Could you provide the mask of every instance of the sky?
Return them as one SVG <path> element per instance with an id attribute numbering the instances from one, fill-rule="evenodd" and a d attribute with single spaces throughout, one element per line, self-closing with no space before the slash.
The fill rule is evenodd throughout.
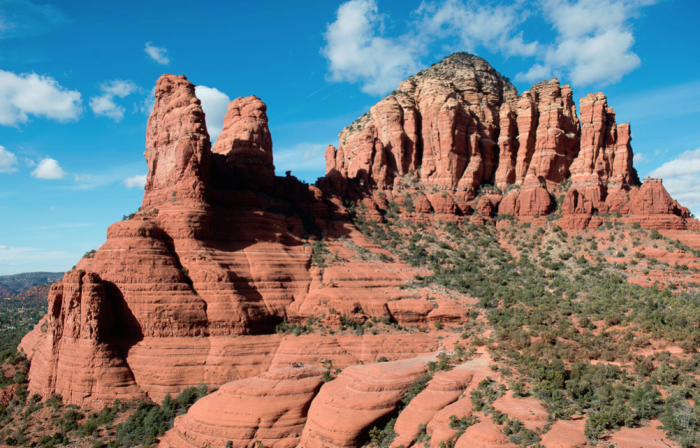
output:
<path id="1" fill-rule="evenodd" d="M 661 177 L 672 196 L 700 216 L 700 38 L 696 31 L 700 8 L 697 0 L 395 0 L 214 2 L 167 0 L 107 2 L 0 0 L 0 275 L 34 271 L 63 271 L 71 268 L 83 254 L 104 244 L 107 226 L 140 207 L 147 167 L 143 156 L 146 126 L 156 80 L 164 73 L 185 74 L 196 86 L 213 140 L 219 134 L 228 101 L 254 93 L 267 103 L 277 174 L 288 171 L 311 184 L 324 173 L 323 151 L 328 144 L 337 145 L 339 132 L 408 77 L 455 51 L 467 51 L 485 58 L 523 92 L 534 83 L 554 76 L 572 85 L 576 101 L 590 92 L 604 91 L 620 122 L 631 122 L 636 166 L 640 176 Z"/>

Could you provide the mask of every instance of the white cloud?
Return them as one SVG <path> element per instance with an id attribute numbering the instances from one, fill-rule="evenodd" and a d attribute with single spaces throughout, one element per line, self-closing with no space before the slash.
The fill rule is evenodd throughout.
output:
<path id="1" fill-rule="evenodd" d="M 473 2 L 465 3 L 459 0 L 446 0 L 442 2 L 423 2 L 414 13 L 415 20 L 405 34 L 392 38 L 383 36 L 385 16 L 380 14 L 376 0 L 350 0 L 338 8 L 336 21 L 328 25 L 325 35 L 326 45 L 321 51 L 329 62 L 330 80 L 335 81 L 361 82 L 363 91 L 372 94 L 382 94 L 395 88 L 399 82 L 418 71 L 422 64 L 420 58 L 426 54 L 429 45 L 439 41 L 447 41 L 457 48 L 474 52 L 481 46 L 493 51 L 499 51 L 506 55 L 533 56 L 538 50 L 538 42 L 525 43 L 522 33 L 516 33 L 517 26 L 525 20 L 526 16 L 519 4 L 504 6 L 477 5 Z M 458 43 L 452 42 L 456 38 Z"/>
<path id="2" fill-rule="evenodd" d="M 62 179 L 67 173 L 61 168 L 59 164 L 55 159 L 50 158 L 46 158 L 40 161 L 36 169 L 32 171 L 31 176 L 40 179 L 46 179 L 51 180 Z"/>
<path id="3" fill-rule="evenodd" d="M 517 75 L 516 80 L 536 82 L 554 76 L 560 76 L 577 85 L 602 85 L 617 82 L 640 65 L 640 59 L 631 49 L 635 42 L 631 23 L 643 6 L 653 4 L 657 0 L 545 0 L 539 2 L 520 0 L 507 4 L 469 0 L 425 0 L 412 15 L 414 19 L 403 34 L 391 37 L 386 34 L 388 16 L 380 14 L 377 0 L 350 0 L 340 5 L 337 11 L 336 20 L 328 25 L 324 36 L 327 44 L 321 49 L 329 64 L 329 80 L 337 82 L 360 83 L 363 91 L 372 94 L 383 94 L 396 87 L 399 82 L 418 71 L 422 66 L 421 58 L 427 55 L 430 47 L 440 42 L 443 49 L 464 50 L 474 53 L 480 48 L 510 56 L 537 57 L 530 69 Z M 547 44 L 527 40 L 519 27 L 534 14 L 552 24 L 555 35 L 554 42 Z"/>
<path id="4" fill-rule="evenodd" d="M 16 155 L 10 152 L 0 145 L 0 173 L 11 173 L 17 171 L 17 159 Z"/>
<path id="5" fill-rule="evenodd" d="M 222 131 L 223 121 L 231 99 L 224 93 L 215 88 L 211 88 L 206 86 L 196 86 L 195 91 L 197 98 L 199 98 L 206 116 L 206 124 L 211 140 L 214 141 Z"/>
<path id="6" fill-rule="evenodd" d="M 27 73 L 18 75 L 14 73 L 0 70 L 0 125 L 11 126 L 16 126 L 29 120 L 29 115 L 61 121 L 69 121 L 78 119 L 82 110 L 81 94 L 77 91 L 68 90 L 58 84 L 56 80 L 50 77 Z"/>
<path id="7" fill-rule="evenodd" d="M 123 184 L 127 188 L 138 188 L 143 189 L 145 185 L 146 181 L 147 175 L 135 175 L 124 180 Z"/>
<path id="8" fill-rule="evenodd" d="M 687 175 L 671 178 L 664 178 L 663 183 L 669 194 L 683 206 L 693 209 L 700 206 L 700 189 L 696 188 L 700 181 L 700 176 L 696 175 Z"/>
<path id="9" fill-rule="evenodd" d="M 10 249 L 8 247 L 4 245 L 0 245 L 0 250 L 6 250 Z"/>
<path id="10" fill-rule="evenodd" d="M 168 56 L 168 52 L 166 48 L 151 45 L 151 42 L 147 42 L 145 47 L 145 51 L 149 57 L 159 64 L 163 65 L 167 65 L 170 63 L 170 59 Z"/>
<path id="11" fill-rule="evenodd" d="M 542 6 L 545 20 L 551 23 L 557 34 L 555 42 L 549 45 L 541 46 L 538 57 L 543 61 L 536 64 L 528 71 L 517 75 L 516 80 L 535 82 L 551 74 L 567 76 L 574 85 L 604 85 L 617 82 L 640 65 L 640 59 L 631 49 L 635 41 L 632 31 L 631 20 L 638 15 L 641 7 L 655 3 L 655 0 L 546 0 Z M 547 74 L 538 80 L 538 75 Z"/>
<path id="12" fill-rule="evenodd" d="M 283 173 L 290 170 L 294 174 L 300 172 L 311 172 L 319 177 L 324 175 L 325 171 L 325 161 L 323 154 L 328 145 L 313 143 L 301 143 L 289 148 L 281 148 L 275 150 L 275 166 L 277 173 Z M 305 179 L 308 181 L 313 181 L 316 179 Z"/>
<path id="13" fill-rule="evenodd" d="M 633 157 L 633 162 L 636 163 L 644 163 L 648 161 L 646 157 L 643 153 L 635 153 Z"/>
<path id="14" fill-rule="evenodd" d="M 700 148 L 686 151 L 674 159 L 664 163 L 650 173 L 650 177 L 659 177 L 663 179 L 664 185 L 671 196 L 685 206 L 691 208 L 700 206 L 700 189 L 696 186 L 700 185 Z"/>
<path id="15" fill-rule="evenodd" d="M 519 4 L 494 6 L 488 5 L 479 5 L 471 1 L 465 3 L 460 0 L 445 0 L 441 4 L 433 3 L 422 3 L 417 12 L 420 18 L 417 24 L 418 32 L 427 40 L 443 39 L 455 36 L 459 37 L 459 47 L 464 50 L 474 52 L 480 45 L 492 51 L 500 51 L 507 56 L 533 56 L 538 50 L 538 42 L 525 43 L 522 33 L 516 33 L 516 28 L 526 19 L 527 15 L 521 8 Z"/>
<path id="16" fill-rule="evenodd" d="M 700 148 L 697 149 L 686 151 L 676 158 L 665 163 L 651 172 L 651 177 L 659 177 L 663 178 L 680 176 L 700 173 Z"/>
<path id="17" fill-rule="evenodd" d="M 149 93 L 138 105 L 139 110 L 146 115 L 150 115 L 154 107 L 155 101 L 155 85 Z"/>
<path id="18" fill-rule="evenodd" d="M 385 38 L 380 35 L 383 28 L 383 18 L 378 12 L 378 8 L 375 0 L 351 0 L 338 7 L 336 21 L 328 25 L 324 35 L 327 43 L 322 52 L 329 62 L 330 79 L 335 81 L 361 82 L 363 91 L 372 94 L 382 94 L 396 87 L 400 81 L 417 71 L 420 66 L 419 57 L 425 50 L 419 39 L 412 35 L 405 35 L 398 38 Z"/>
<path id="19" fill-rule="evenodd" d="M 380 14 L 376 0 L 351 0 L 338 7 L 336 20 L 327 26 L 325 35 L 326 45 L 321 51 L 329 62 L 330 80 L 337 82 L 344 81 L 362 83 L 362 90 L 371 94 L 383 94 L 395 88 L 401 81 L 418 71 L 422 66 L 421 57 L 427 53 L 429 45 L 441 41 L 461 50 L 475 51 L 479 46 L 508 55 L 533 56 L 538 50 L 538 42 L 525 42 L 522 34 L 515 30 L 527 17 L 519 2 L 513 5 L 478 5 L 474 2 L 463 2 L 459 0 L 447 0 L 440 2 L 423 2 L 413 15 L 417 19 L 409 24 L 409 31 L 395 38 L 383 36 L 386 16 Z"/>
<path id="20" fill-rule="evenodd" d="M 131 81 L 126 80 L 115 80 L 106 82 L 101 85 L 102 95 L 96 96 L 91 98 L 89 104 L 96 116 L 105 116 L 117 122 L 118 122 L 124 117 L 125 108 L 116 104 L 113 98 L 118 97 L 123 98 L 139 90 L 138 86 Z"/>
<path id="21" fill-rule="evenodd" d="M 552 75 L 552 67 L 536 63 L 526 72 L 517 74 L 515 78 L 517 82 L 518 81 L 524 81 L 534 83 L 550 78 Z"/>

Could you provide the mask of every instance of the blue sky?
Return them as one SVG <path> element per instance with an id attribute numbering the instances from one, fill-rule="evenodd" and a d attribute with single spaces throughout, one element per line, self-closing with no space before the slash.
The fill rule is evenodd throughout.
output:
<path id="1" fill-rule="evenodd" d="M 143 156 L 147 117 L 154 83 L 162 73 L 184 74 L 198 86 L 212 134 L 220 127 L 228 99 L 255 94 L 267 103 L 278 174 L 287 170 L 311 183 L 324 172 L 323 151 L 328 143 L 337 144 L 337 134 L 405 78 L 454 51 L 469 51 L 485 58 L 522 91 L 541 79 L 557 76 L 565 83 L 572 83 L 577 100 L 589 92 L 604 91 L 620 122 L 632 122 L 635 164 L 641 175 L 661 176 L 673 196 L 699 214 L 700 199 L 700 39 L 695 31 L 700 17 L 700 2 L 693 0 L 521 0 L 500 2 L 459 0 L 396 0 L 215 2 L 161 1 L 111 3 L 80 1 L 46 3 L 23 0 L 0 0 L 0 275 L 28 271 L 69 269 L 86 252 L 104 243 L 107 226 L 139 207 L 146 166 Z"/>

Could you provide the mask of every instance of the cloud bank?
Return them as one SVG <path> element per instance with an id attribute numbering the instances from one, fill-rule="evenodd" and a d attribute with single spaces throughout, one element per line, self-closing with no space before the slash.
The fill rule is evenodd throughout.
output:
<path id="1" fill-rule="evenodd" d="M 440 45 L 444 50 L 477 52 L 481 48 L 510 57 L 514 56 L 535 59 L 530 69 L 517 75 L 516 80 L 534 82 L 557 75 L 578 86 L 601 85 L 617 82 L 640 65 L 640 58 L 631 50 L 635 40 L 632 30 L 632 20 L 638 16 L 642 7 L 655 3 L 655 0 L 572 0 L 516 1 L 511 4 L 482 4 L 469 0 L 451 0 L 425 1 L 411 15 L 413 19 L 402 34 L 391 36 L 386 31 L 389 17 L 380 13 L 378 0 L 351 0 L 340 5 L 334 22 L 328 24 L 324 35 L 326 43 L 321 52 L 328 60 L 328 77 L 330 81 L 359 83 L 364 92 L 375 95 L 381 95 L 395 88 L 399 82 L 424 67 L 422 60 L 434 46 Z M 534 16 L 551 24 L 555 37 L 553 43 L 547 44 L 527 40 L 519 27 Z"/>

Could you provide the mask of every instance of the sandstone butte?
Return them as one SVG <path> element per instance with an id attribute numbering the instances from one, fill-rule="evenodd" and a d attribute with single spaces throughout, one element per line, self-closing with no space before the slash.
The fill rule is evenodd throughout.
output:
<path id="1" fill-rule="evenodd" d="M 275 325 L 323 317 L 328 327 L 339 326 L 342 314 L 352 314 L 359 320 L 387 318 L 402 325 L 467 322 L 471 298 L 409 293 L 400 287 L 422 271 L 394 259 L 352 226 L 350 202 L 367 218 L 379 221 L 392 201 L 413 206 L 406 218 L 426 223 L 463 219 L 486 224 L 501 214 L 536 222 L 552 212 L 561 228 L 573 230 L 600 226 L 602 215 L 616 214 L 647 229 L 700 230 L 700 224 L 666 192 L 660 180 L 648 179 L 641 184 L 633 167 L 630 126 L 618 123 L 602 92 L 582 98 L 578 116 L 571 89 L 554 79 L 537 84 L 522 94 L 483 59 L 460 52 L 402 82 L 397 89 L 340 133 L 340 144 L 325 151 L 327 174 L 312 187 L 291 176 L 275 177 L 266 106 L 257 96 L 239 98 L 230 103 L 221 134 L 212 146 L 194 85 L 183 76 L 163 75 L 156 84 L 154 109 L 148 121 L 145 156 L 149 170 L 141 209 L 132 218 L 109 226 L 106 243 L 94 254 L 84 258 L 50 289 L 47 314 L 19 346 L 30 357 L 29 392 L 47 397 L 57 392 L 69 403 L 100 408 L 116 399 L 149 398 L 156 401 L 202 382 L 221 389 L 196 403 L 161 440 L 164 447 L 253 446 L 256 440 L 275 447 L 355 447 L 363 441 L 371 427 L 392 414 L 411 385 L 426 369 L 426 363 L 444 345 L 434 333 L 277 335 Z M 467 391 L 491 372 L 485 355 L 444 374 L 437 374 L 396 420 L 397 445 L 410 446 L 422 423 L 436 444 L 456 434 L 449 424 L 450 415 L 472 415 Z M 512 446 L 492 423 L 485 421 L 470 427 L 457 442 L 457 447 Z M 537 402 L 505 397 L 495 404 L 518 414 L 529 428 L 544 425 L 547 416 Z M 306 235 L 323 234 L 330 254 L 352 262 L 315 267 Z M 342 371 L 334 381 L 322 383 L 322 365 L 329 360 Z M 568 446 L 560 436 L 578 423 L 556 425 L 551 446 Z M 353 247 L 365 250 L 374 258 L 355 260 Z M 293 362 L 304 362 L 304 368 L 290 368 Z"/>

